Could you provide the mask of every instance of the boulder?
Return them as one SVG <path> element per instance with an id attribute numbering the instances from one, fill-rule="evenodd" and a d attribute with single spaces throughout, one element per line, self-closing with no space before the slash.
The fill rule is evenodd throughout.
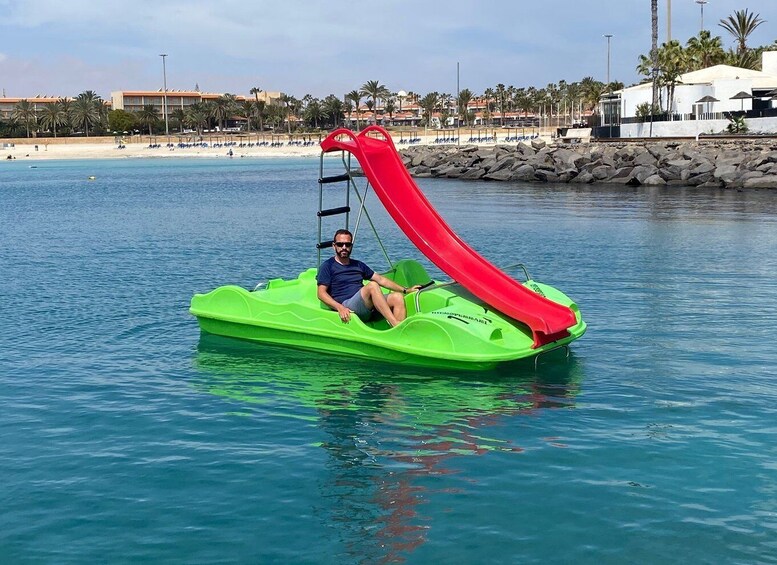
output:
<path id="1" fill-rule="evenodd" d="M 559 176 L 551 172 L 543 170 L 537 170 L 535 173 L 535 178 L 542 182 L 550 182 L 552 183 L 559 182 Z"/>
<path id="2" fill-rule="evenodd" d="M 595 179 L 591 173 L 584 171 L 569 181 L 571 183 L 581 183 L 585 184 L 592 183 Z"/>
<path id="3" fill-rule="evenodd" d="M 485 179 L 490 180 L 502 181 L 511 180 L 513 176 L 513 172 L 508 168 L 494 172 L 490 172 L 482 177 Z"/>
<path id="4" fill-rule="evenodd" d="M 517 167 L 516 169 L 512 170 L 511 180 L 524 180 L 526 181 L 535 179 L 535 171 L 534 167 L 529 164 L 525 164 Z"/>
<path id="5" fill-rule="evenodd" d="M 531 143 L 531 147 L 536 150 L 539 150 L 546 147 L 546 142 L 538 138 L 539 139 L 532 139 L 530 143 Z"/>
<path id="6" fill-rule="evenodd" d="M 758 178 L 755 177 L 749 178 L 743 182 L 743 188 L 762 188 L 777 189 L 777 176 L 765 176 Z"/>
<path id="7" fill-rule="evenodd" d="M 642 183 L 643 185 L 650 186 L 662 186 L 667 184 L 665 180 L 658 174 L 654 174 L 646 178 Z"/>
<path id="8" fill-rule="evenodd" d="M 485 175 L 486 171 L 482 169 L 478 168 L 471 168 L 465 172 L 461 174 L 460 178 L 466 180 L 477 180 L 481 178 Z"/>

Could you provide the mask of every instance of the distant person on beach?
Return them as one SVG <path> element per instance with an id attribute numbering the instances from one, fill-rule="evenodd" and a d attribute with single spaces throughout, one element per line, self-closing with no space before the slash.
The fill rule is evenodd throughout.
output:
<path id="1" fill-rule="evenodd" d="M 403 295 L 419 289 L 421 286 L 406 288 L 374 271 L 364 263 L 350 257 L 353 246 L 353 237 L 350 231 L 341 228 L 335 234 L 333 240 L 334 256 L 322 263 L 317 274 L 317 296 L 324 304 L 337 311 L 343 323 L 349 323 L 351 313 L 355 313 L 362 321 L 368 321 L 375 311 L 384 317 L 392 327 L 404 320 L 407 314 Z M 381 288 L 394 291 L 385 296 Z M 368 284 L 362 284 L 366 280 L 370 280 Z"/>

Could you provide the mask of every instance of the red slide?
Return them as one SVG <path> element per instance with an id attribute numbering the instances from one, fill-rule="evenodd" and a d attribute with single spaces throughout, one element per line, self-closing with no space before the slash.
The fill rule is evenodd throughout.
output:
<path id="1" fill-rule="evenodd" d="M 535 348 L 568 336 L 567 329 L 576 323 L 576 317 L 570 308 L 551 301 L 529 289 L 494 266 L 459 238 L 427 200 L 406 169 L 387 131 L 377 126 L 369 126 L 357 135 L 346 129 L 337 129 L 321 142 L 323 152 L 345 150 L 355 156 L 382 203 L 399 227 L 420 251 L 441 270 L 487 304 L 506 315 L 529 326 L 533 332 Z"/>

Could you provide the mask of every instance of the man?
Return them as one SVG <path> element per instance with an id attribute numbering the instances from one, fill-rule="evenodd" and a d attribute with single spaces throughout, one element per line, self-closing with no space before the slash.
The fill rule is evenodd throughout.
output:
<path id="1" fill-rule="evenodd" d="M 335 234 L 333 240 L 334 256 L 321 264 L 317 277 L 317 295 L 320 300 L 337 312 L 344 323 L 349 323 L 351 313 L 355 313 L 362 321 L 367 321 L 375 309 L 388 321 L 392 328 L 406 318 L 406 310 L 403 295 L 419 289 L 420 284 L 408 289 L 375 272 L 363 262 L 350 257 L 353 246 L 353 236 L 348 230 L 340 229 Z M 394 291 L 387 296 L 382 293 L 381 287 Z M 363 280 L 370 280 L 365 286 Z"/>

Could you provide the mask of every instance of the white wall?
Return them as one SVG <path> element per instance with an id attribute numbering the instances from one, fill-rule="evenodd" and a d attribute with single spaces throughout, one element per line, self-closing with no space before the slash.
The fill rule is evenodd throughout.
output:
<path id="1" fill-rule="evenodd" d="M 699 134 L 720 133 L 724 132 L 730 120 L 687 120 L 685 121 L 661 122 L 653 122 L 653 137 L 694 137 Z M 753 118 L 745 119 L 750 133 L 777 133 L 777 118 Z M 625 138 L 634 137 L 648 137 L 650 130 L 650 122 L 627 124 L 620 125 L 621 137 Z"/>

